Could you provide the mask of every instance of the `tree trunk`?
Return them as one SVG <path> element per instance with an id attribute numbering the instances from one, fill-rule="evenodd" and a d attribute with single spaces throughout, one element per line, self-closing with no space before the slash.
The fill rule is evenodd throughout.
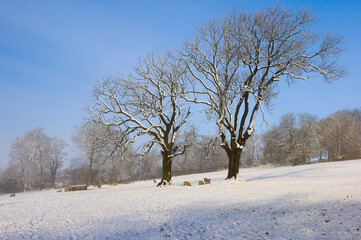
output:
<path id="1" fill-rule="evenodd" d="M 102 183 L 100 170 L 98 171 L 97 180 L 97 187 L 100 188 L 101 188 Z"/>
<path id="2" fill-rule="evenodd" d="M 89 168 L 88 183 L 88 185 L 91 185 L 92 183 L 92 179 L 93 181 L 92 177 L 93 179 L 92 172 L 92 158 L 90 161 Z"/>
<path id="3" fill-rule="evenodd" d="M 157 186 L 162 186 L 169 185 L 173 184 L 171 182 L 171 170 L 172 160 L 173 159 L 169 158 L 169 155 L 167 151 L 162 150 L 161 152 L 162 154 L 162 178 L 160 182 L 159 182 Z"/>
<path id="4" fill-rule="evenodd" d="M 305 165 L 306 163 L 306 156 L 304 153 L 302 156 L 302 164 Z"/>
<path id="5" fill-rule="evenodd" d="M 44 189 L 43 188 L 43 165 L 41 160 L 40 173 L 40 190 Z"/>
<path id="6" fill-rule="evenodd" d="M 242 150 L 243 149 L 232 149 L 227 152 L 227 154 L 229 161 L 228 170 L 228 174 L 226 179 L 238 179 L 239 167 Z"/>
<path id="7" fill-rule="evenodd" d="M 51 170 L 51 175 L 50 173 L 51 181 L 51 185 L 54 189 L 55 188 L 56 176 L 56 172 L 53 170 Z"/>
<path id="8" fill-rule="evenodd" d="M 114 184 L 115 184 L 115 170 L 116 170 L 114 166 L 112 168 L 111 179 L 111 183 Z"/>
<path id="9" fill-rule="evenodd" d="M 328 149 L 328 161 L 333 161 L 335 158 L 335 150 L 333 149 Z"/>
<path id="10" fill-rule="evenodd" d="M 24 192 L 25 192 L 25 170 L 23 166 L 23 163 L 21 166 L 21 191 Z"/>

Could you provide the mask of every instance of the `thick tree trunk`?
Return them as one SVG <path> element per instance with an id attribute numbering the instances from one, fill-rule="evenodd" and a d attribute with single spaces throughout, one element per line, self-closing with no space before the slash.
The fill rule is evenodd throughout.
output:
<path id="1" fill-rule="evenodd" d="M 168 152 L 164 151 L 160 151 L 162 152 L 162 178 L 160 182 L 159 182 L 157 186 L 162 186 L 169 185 L 173 184 L 171 182 L 171 170 L 172 160 L 169 156 Z"/>
<path id="2" fill-rule="evenodd" d="M 229 160 L 228 173 L 226 180 L 227 179 L 238 179 L 239 168 L 242 149 L 231 149 L 227 154 Z"/>

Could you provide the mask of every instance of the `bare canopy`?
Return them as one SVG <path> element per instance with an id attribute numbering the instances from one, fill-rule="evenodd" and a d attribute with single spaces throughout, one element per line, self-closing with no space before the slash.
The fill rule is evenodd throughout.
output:
<path id="1" fill-rule="evenodd" d="M 94 89 L 95 103 L 91 110 L 96 119 L 104 125 L 119 126 L 122 133 L 122 137 L 127 137 L 126 145 L 131 142 L 135 142 L 139 136 L 146 135 L 150 137 L 143 149 L 145 154 L 155 143 L 161 147 L 163 173 L 159 185 L 171 184 L 171 172 L 172 158 L 185 152 L 185 147 L 181 148 L 176 151 L 174 146 L 177 133 L 181 127 L 185 124 L 190 113 L 189 109 L 185 110 L 182 105 L 186 102 L 181 98 L 181 84 L 184 80 L 185 72 L 184 67 L 168 52 L 158 56 L 150 55 L 139 63 L 135 70 L 135 74 L 127 77 L 110 78 L 101 81 Z"/>
<path id="2" fill-rule="evenodd" d="M 212 20 L 198 28 L 193 38 L 185 43 L 185 47 L 181 52 L 184 64 L 192 77 L 192 88 L 185 90 L 185 97 L 187 101 L 202 104 L 208 107 L 210 114 L 215 117 L 222 143 L 221 147 L 226 151 L 229 161 L 229 166 L 227 179 L 238 177 L 239 162 L 243 147 L 254 131 L 254 125 L 257 113 L 262 107 L 262 103 L 268 104 L 271 99 L 276 95 L 277 82 L 281 80 L 291 83 L 295 80 L 305 80 L 318 75 L 322 75 L 327 82 L 344 77 L 344 70 L 336 65 L 335 59 L 343 50 L 343 43 L 342 38 L 334 34 L 328 34 L 322 37 L 310 30 L 316 21 L 315 16 L 306 9 L 292 11 L 280 6 L 276 6 L 252 13 L 246 12 L 232 12 L 223 18 Z"/>

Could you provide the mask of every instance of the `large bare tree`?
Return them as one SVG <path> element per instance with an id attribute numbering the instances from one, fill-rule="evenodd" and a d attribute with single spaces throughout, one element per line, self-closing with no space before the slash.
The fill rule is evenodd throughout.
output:
<path id="1" fill-rule="evenodd" d="M 175 145 L 176 137 L 177 133 L 187 120 L 190 113 L 184 106 L 185 102 L 181 97 L 182 89 L 182 84 L 186 73 L 183 65 L 167 51 L 166 53 L 157 55 L 151 55 L 140 61 L 138 66 L 135 69 L 135 74 L 124 77 L 110 78 L 102 80 L 93 90 L 95 101 L 94 105 L 90 109 L 95 119 L 105 125 L 112 126 L 117 126 L 121 129 L 122 137 L 127 138 L 122 140 L 126 145 L 135 142 L 139 136 L 144 135 L 149 137 L 142 142 L 146 142 L 142 150 L 142 155 L 146 154 L 151 147 L 156 144 L 161 147 L 162 161 L 162 178 L 157 186 L 171 184 L 171 174 L 172 158 L 185 152 L 186 146 L 182 147 L 178 149 Z"/>
<path id="2" fill-rule="evenodd" d="M 232 12 L 220 19 L 211 20 L 197 29 L 196 33 L 192 39 L 186 42 L 182 53 L 183 61 L 193 78 L 193 88 L 185 91 L 185 97 L 188 101 L 205 105 L 216 120 L 221 140 L 221 146 L 227 153 L 229 163 L 227 179 L 238 178 L 239 163 L 243 147 L 253 133 L 256 116 L 263 104 L 267 105 L 276 94 L 277 82 L 281 80 L 291 83 L 295 80 L 305 80 L 315 76 L 323 76 L 327 82 L 344 77 L 344 70 L 336 65 L 335 59 L 343 50 L 343 43 L 342 38 L 334 34 L 328 34 L 322 37 L 311 30 L 317 20 L 315 16 L 306 9 L 291 11 L 279 5 L 255 12 Z"/>

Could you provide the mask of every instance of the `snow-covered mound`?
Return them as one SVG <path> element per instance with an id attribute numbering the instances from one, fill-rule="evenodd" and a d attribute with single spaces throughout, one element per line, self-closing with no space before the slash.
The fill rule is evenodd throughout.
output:
<path id="1" fill-rule="evenodd" d="M 176 186 L 157 188 L 153 181 L 115 186 L 104 186 L 100 189 L 91 189 L 86 191 L 66 192 L 58 193 L 54 190 L 50 191 L 20 193 L 11 199 L 8 195 L 0 195 L 0 239 L 70 239 L 222 239 L 361 239 L 361 160 L 326 163 L 303 166 L 267 169 L 257 168 L 240 170 L 241 181 L 224 181 L 226 171 L 175 177 L 173 180 Z M 204 177 L 211 178 L 211 185 L 196 185 Z M 181 186 L 184 180 L 192 183 L 191 187 Z"/>

